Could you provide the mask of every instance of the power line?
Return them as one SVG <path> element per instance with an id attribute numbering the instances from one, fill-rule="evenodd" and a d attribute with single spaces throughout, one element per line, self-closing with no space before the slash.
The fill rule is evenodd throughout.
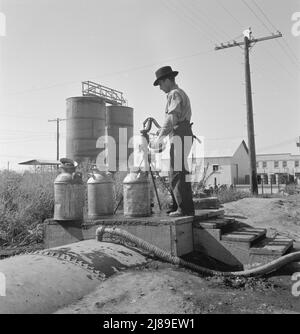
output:
<path id="1" fill-rule="evenodd" d="M 108 77 L 122 74 L 126 74 L 132 72 L 141 70 L 155 66 L 162 63 L 163 62 L 168 62 L 181 60 L 200 56 L 205 55 L 213 52 L 214 51 L 210 49 L 206 51 L 202 51 L 186 55 L 175 57 L 162 59 L 150 64 L 143 65 L 122 70 L 118 71 L 100 74 L 96 76 L 90 77 L 91 81 L 92 79 L 96 79 Z M 34 92 L 38 91 L 51 89 L 56 87 L 69 85 L 74 84 L 78 84 L 79 80 L 78 81 L 68 82 L 56 84 L 48 86 L 35 88 L 36 89 L 25 90 L 21 92 L 15 92 L 7 94 L 3 94 L 4 96 L 8 96 L 25 94 Z M 7 114 L 0 114 L 0 116 L 3 115 L 6 117 L 20 117 Z M 20 118 L 36 118 L 35 116 L 29 117 L 23 117 L 23 116 Z"/>
<path id="2" fill-rule="evenodd" d="M 271 58 L 272 59 L 279 64 L 282 69 L 289 74 L 290 79 L 291 79 L 294 81 L 296 79 L 294 75 L 279 61 L 269 52 L 265 50 L 264 46 L 263 49 L 263 51 L 268 54 Z M 239 28 L 243 29 L 244 27 L 244 26 L 224 5 L 219 2 L 219 0 L 216 0 L 219 5 L 232 17 L 233 17 L 236 23 L 238 23 L 239 27 Z M 262 67 L 256 63 L 253 64 L 260 70 L 259 72 L 260 76 L 265 78 L 265 76 L 261 73 L 264 73 L 264 69 L 260 68 Z M 271 73 L 271 77 L 272 77 L 275 79 L 275 78 Z M 278 30 L 277 28 L 274 30 Z M 278 41 L 276 40 L 276 42 L 280 42 Z M 248 8 L 250 7 L 248 6 L 247 6 Z M 258 18 L 257 15 L 256 17 Z M 273 81 L 275 82 L 275 80 Z M 277 82 L 277 79 L 276 80 Z"/>
<path id="3" fill-rule="evenodd" d="M 213 44 L 214 42 L 212 41 L 216 38 L 215 37 L 214 35 L 212 39 L 208 39 L 207 35 L 213 36 L 211 34 L 211 32 L 208 32 L 204 29 L 200 29 L 197 24 L 195 26 L 194 20 L 195 19 L 188 14 L 189 15 L 187 15 L 184 8 L 179 7 L 175 5 L 174 6 L 175 2 L 172 3 L 172 6 L 169 6 L 168 1 L 162 0 L 161 3 L 164 7 L 168 9 L 168 11 L 170 10 L 175 13 L 175 15 L 182 19 L 182 18 L 191 26 L 198 30 L 205 39 Z M 205 31 L 205 32 L 206 34 L 203 33 Z"/>
<path id="4" fill-rule="evenodd" d="M 260 12 L 265 18 L 275 31 L 278 30 L 274 25 L 269 19 L 265 13 L 262 9 L 257 3 L 255 0 L 252 0 L 253 2 Z"/>
<path id="5" fill-rule="evenodd" d="M 207 21 L 207 15 L 206 15 L 202 13 L 203 9 L 202 5 L 200 9 L 194 2 L 196 9 L 192 7 L 194 6 L 188 6 L 189 2 L 187 1 L 178 0 L 178 1 L 182 6 L 179 8 L 183 10 L 186 9 L 187 12 L 190 13 L 191 17 L 195 16 L 195 21 L 204 23 L 205 25 L 209 30 L 210 31 L 214 31 L 215 36 L 221 36 L 220 32 L 215 28 L 216 26 L 211 19 Z M 227 34 L 222 31 L 221 32 L 223 36 L 225 36 L 230 39 Z M 225 37 L 220 37 L 223 38 Z"/>
<path id="6" fill-rule="evenodd" d="M 10 130 L 0 129 L 0 133 L 3 134 L 1 133 L 16 134 L 21 134 L 19 133 L 34 135 L 49 135 L 49 134 L 51 135 L 55 133 L 55 132 L 33 131 L 16 130 Z"/>
<path id="7" fill-rule="evenodd" d="M 0 140 L 0 144 L 12 144 L 17 143 L 32 142 L 36 142 L 38 140 L 39 142 L 43 141 L 44 142 L 51 142 L 55 140 L 53 137 L 53 139 L 41 138 L 19 138 L 21 139 L 12 140 L 6 141 L 8 140 Z"/>
<path id="8" fill-rule="evenodd" d="M 41 114 L 36 116 L 24 116 L 14 115 L 2 113 L 0 113 L 0 117 L 2 117 L 7 118 L 5 117 L 11 118 L 26 119 L 36 119 L 40 117 L 41 119 L 43 116 Z"/>
<path id="9" fill-rule="evenodd" d="M 218 0 L 216 0 L 216 1 L 230 17 L 234 19 L 237 24 L 242 27 L 243 25 L 228 9 Z M 237 37 L 236 38 L 240 37 L 240 35 Z"/>
<path id="10" fill-rule="evenodd" d="M 284 66 L 282 62 L 280 62 L 277 58 L 276 59 L 273 55 L 269 50 L 264 48 L 264 52 L 268 54 L 288 75 L 289 73 L 289 76 L 295 80 L 298 80 L 298 78 Z"/>
<path id="11" fill-rule="evenodd" d="M 233 15 L 231 11 L 226 8 L 219 0 L 216 0 L 217 2 L 224 10 L 229 16 L 233 18 L 239 27 L 239 28 L 243 29 L 244 27 L 244 25 Z M 254 64 L 256 68 L 257 68 L 259 69 L 258 73 L 259 73 L 261 77 L 266 77 L 261 73 L 264 73 L 264 69 L 260 68 L 262 67 L 257 64 Z M 234 40 L 238 38 L 244 36 L 241 34 L 235 38 L 234 39 Z M 276 78 L 271 75 L 274 79 Z M 291 76 L 291 75 L 289 72 L 288 74 Z M 284 70 L 286 69 L 284 68 L 283 68 Z M 275 80 L 274 81 L 275 83 Z"/>
<path id="12" fill-rule="evenodd" d="M 259 11 L 264 17 L 272 27 L 276 30 L 278 30 L 265 13 L 263 9 L 259 6 L 255 0 L 253 0 L 253 2 L 256 7 Z M 296 56 L 294 52 L 290 47 L 284 37 L 283 40 L 283 41 L 288 49 L 290 50 L 291 54 L 294 58 L 296 61 L 296 65 L 299 66 L 299 60 L 297 56 Z M 279 41 L 277 41 L 281 46 L 282 48 L 282 46 Z"/>
<path id="13" fill-rule="evenodd" d="M 203 35 L 203 30 L 206 34 L 204 38 L 213 44 L 217 41 L 219 41 L 219 38 L 214 34 L 213 33 L 202 26 L 200 28 L 199 24 L 199 20 L 198 20 L 192 15 L 190 13 L 186 8 L 186 4 L 183 5 L 185 6 L 178 6 L 178 3 L 172 2 L 172 6 L 168 6 L 170 5 L 164 0 L 162 0 L 162 2 L 163 6 L 172 11 L 176 14 L 175 15 L 182 19 L 183 18 L 187 23 L 193 27 Z M 208 38 L 207 37 L 208 34 L 211 38 L 212 39 Z"/>
<path id="14" fill-rule="evenodd" d="M 263 21 L 256 13 L 246 2 L 245 0 L 242 0 L 243 2 L 247 7 L 254 15 L 258 20 L 266 29 L 268 32 L 272 33 L 270 29 L 268 27 Z M 291 55 L 287 53 L 286 49 L 283 46 L 280 42 L 281 41 L 276 41 L 282 50 L 285 54 L 294 64 L 295 65 L 299 67 L 300 70 L 300 65 L 297 59 L 297 62 L 296 63 L 292 57 L 291 59 Z M 264 13 L 262 9 L 255 3 L 260 12 L 262 13 L 269 23 L 270 22 L 271 22 Z M 278 60 L 277 63 L 280 63 L 280 67 L 281 66 L 286 69 Z M 287 69 L 286 71 L 291 75 L 291 74 Z M 275 25 L 271 23 L 272 26 L 275 27 Z M 287 43 L 285 40 L 284 38 L 284 42 Z M 275 28 L 277 31 L 279 30 Z M 271 56 L 275 59 L 273 56 L 273 55 Z"/>
<path id="15" fill-rule="evenodd" d="M 261 20 L 256 13 L 248 4 L 245 0 L 242 0 L 242 1 L 245 5 L 253 14 L 262 24 L 267 30 L 270 33 L 272 33 L 263 21 L 261 21 Z"/>
<path id="16" fill-rule="evenodd" d="M 10 155 L 0 154 L 0 157 L 4 157 L 8 158 L 6 157 L 11 158 L 28 158 L 32 156 L 30 155 L 23 156 L 21 155 Z"/>
<path id="17" fill-rule="evenodd" d="M 289 49 L 296 62 L 295 64 L 298 66 L 300 65 L 299 60 L 295 54 L 294 53 L 294 52 L 289 45 L 285 38 L 284 37 L 283 41 L 288 49 Z"/>
<path id="18" fill-rule="evenodd" d="M 211 141 L 230 140 L 237 139 L 241 139 L 245 136 L 243 135 L 239 136 L 226 137 L 220 138 L 214 138 L 204 137 L 204 140 Z"/>
<path id="19" fill-rule="evenodd" d="M 259 148 L 260 151 L 265 150 L 271 149 L 274 148 L 288 144 L 293 143 L 295 143 L 296 137 L 295 138 L 286 140 L 272 145 Z"/>
<path id="20" fill-rule="evenodd" d="M 263 51 L 269 55 L 289 76 L 294 82 L 295 79 L 298 80 L 294 75 L 294 74 L 289 71 L 282 63 L 275 58 L 273 54 L 263 48 Z M 243 1 L 244 3 L 247 7 L 255 16 L 260 22 L 261 23 L 266 27 L 266 26 L 260 19 L 256 14 L 249 6 L 245 1 Z M 230 13 L 231 17 L 236 17 L 231 14 L 229 10 L 226 9 L 226 7 L 218 2 L 222 7 L 225 10 Z M 259 65 L 255 64 L 255 66 L 259 68 L 262 73 L 264 72 L 264 71 Z M 240 27 L 243 28 L 243 26 L 240 22 Z M 276 40 L 276 42 L 277 42 L 279 43 L 280 42 Z M 236 19 L 235 21 L 237 22 L 238 20 Z M 263 76 L 262 74 L 260 75 Z M 269 29 L 268 30 L 269 32 Z"/>

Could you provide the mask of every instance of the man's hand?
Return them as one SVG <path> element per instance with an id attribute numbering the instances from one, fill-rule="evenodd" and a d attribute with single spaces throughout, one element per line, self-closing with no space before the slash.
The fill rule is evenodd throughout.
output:
<path id="1" fill-rule="evenodd" d="M 148 147 L 152 152 L 156 153 L 160 153 L 165 149 L 166 145 L 164 141 L 162 140 L 156 139 L 155 141 L 151 141 L 148 146 Z"/>
<path id="2" fill-rule="evenodd" d="M 159 128 L 157 132 L 156 133 L 157 138 L 160 134 L 162 129 L 162 128 Z"/>

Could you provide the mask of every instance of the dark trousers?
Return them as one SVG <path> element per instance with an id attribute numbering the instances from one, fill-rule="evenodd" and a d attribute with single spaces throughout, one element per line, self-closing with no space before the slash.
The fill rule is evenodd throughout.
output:
<path id="1" fill-rule="evenodd" d="M 179 210 L 183 212 L 183 214 L 190 215 L 194 215 L 194 207 L 192 193 L 191 183 L 185 180 L 189 176 L 189 172 L 187 169 L 187 158 L 190 152 L 192 146 L 192 142 L 193 134 L 189 122 L 185 121 L 180 123 L 174 131 L 174 137 L 177 136 L 177 140 L 175 139 L 171 145 L 170 152 L 170 169 L 169 176 L 172 200 L 173 200 L 173 210 Z M 183 138 L 185 137 L 189 137 L 189 140 Z M 181 145 L 179 144 L 181 141 Z"/>

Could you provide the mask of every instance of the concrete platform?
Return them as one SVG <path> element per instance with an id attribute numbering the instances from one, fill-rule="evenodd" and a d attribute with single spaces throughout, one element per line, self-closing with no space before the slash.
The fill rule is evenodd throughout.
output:
<path id="1" fill-rule="evenodd" d="M 85 239 L 94 238 L 97 229 L 99 225 L 112 226 L 116 226 L 164 250 L 169 252 L 175 256 L 179 256 L 193 252 L 193 230 L 192 225 L 195 217 L 185 217 L 171 218 L 167 215 L 161 214 L 163 215 L 152 215 L 151 217 L 133 218 L 126 218 L 122 215 L 109 218 L 99 219 L 95 221 L 87 221 L 82 225 L 84 237 Z"/>
<path id="2" fill-rule="evenodd" d="M 266 229 L 260 228 L 254 228 L 230 218 L 224 217 L 224 209 L 208 209 L 206 210 L 196 210 L 196 216 L 172 218 L 165 214 L 154 214 L 149 217 L 130 218 L 124 217 L 121 211 L 117 215 L 91 220 L 64 222 L 49 219 L 44 223 L 45 231 L 44 243 L 46 248 L 56 247 L 73 243 L 77 241 L 95 239 L 97 228 L 101 225 L 120 228 L 178 257 L 183 257 L 189 254 L 202 254 L 226 265 L 241 270 L 245 268 L 266 263 L 289 252 L 293 246 L 292 240 L 278 237 L 272 239 L 266 238 Z M 110 242 L 118 242 L 120 238 L 106 234 L 104 240 Z"/>
<path id="3" fill-rule="evenodd" d="M 276 255 L 281 256 L 285 254 L 293 245 L 293 240 L 290 239 L 282 236 L 277 235 L 273 238 L 266 238 L 264 239 L 249 250 L 251 254 L 266 255 Z"/>
<path id="4" fill-rule="evenodd" d="M 280 236 L 273 238 L 266 238 L 266 229 L 262 228 L 254 228 L 231 219 L 221 218 L 219 219 L 209 219 L 205 221 L 194 223 L 194 250 L 208 254 L 212 257 L 229 265 L 234 265 L 246 269 L 265 264 L 286 254 L 293 248 L 293 240 Z"/>
<path id="5" fill-rule="evenodd" d="M 196 210 L 207 209 L 219 209 L 221 206 L 221 204 L 218 198 L 216 197 L 209 197 L 207 198 L 200 198 L 194 199 L 194 206 Z"/>
<path id="6" fill-rule="evenodd" d="M 207 220 L 209 218 L 216 218 L 224 216 L 224 210 L 196 210 L 196 216 L 191 216 L 172 218 L 165 213 L 159 214 L 154 214 L 149 217 L 145 217 L 131 218 L 125 217 L 120 213 L 113 216 L 108 216 L 95 220 L 73 221 L 69 222 L 57 221 L 50 219 L 46 220 L 44 224 L 45 234 L 44 243 L 46 248 L 56 247 L 72 243 L 83 240 L 94 239 L 97 229 L 100 225 L 111 226 L 116 226 L 125 230 L 160 248 L 169 252 L 175 256 L 181 256 L 193 252 L 194 248 L 193 223 Z"/>
<path id="7" fill-rule="evenodd" d="M 247 228 L 243 227 L 232 232 L 228 233 L 222 235 L 221 240 L 224 241 L 234 242 L 241 243 L 245 244 L 248 249 L 251 245 L 254 241 L 263 237 L 265 237 L 266 233 L 266 229 L 251 228 Z"/>
<path id="8" fill-rule="evenodd" d="M 172 255 L 179 256 L 193 252 L 193 232 L 192 225 L 195 217 L 185 217 L 171 218 L 166 215 L 154 215 L 150 217 L 128 218 L 121 215 L 117 215 L 96 220 L 90 220 L 78 222 L 62 222 L 49 219 L 45 222 L 45 248 L 55 247 L 76 242 L 95 238 L 97 228 L 101 225 L 110 226 L 116 226 L 125 230 L 146 241 L 171 253 Z"/>
<path id="9" fill-rule="evenodd" d="M 204 221 L 210 218 L 219 218 L 224 217 L 225 213 L 226 212 L 222 209 L 205 209 L 201 210 L 195 210 L 195 221 Z"/>
<path id="10" fill-rule="evenodd" d="M 228 219 L 220 218 L 216 217 L 218 218 L 211 218 L 207 220 L 197 222 L 197 223 L 194 224 L 195 228 L 196 226 L 201 227 L 205 229 L 219 229 L 224 230 L 226 227 L 226 229 L 234 223 L 234 219 Z"/>

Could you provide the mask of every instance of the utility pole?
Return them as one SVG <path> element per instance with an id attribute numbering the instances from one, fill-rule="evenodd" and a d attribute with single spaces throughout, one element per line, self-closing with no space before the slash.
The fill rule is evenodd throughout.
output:
<path id="1" fill-rule="evenodd" d="M 56 122 L 57 126 L 57 158 L 56 158 L 58 162 L 59 160 L 59 129 L 60 121 L 64 121 L 67 119 L 63 119 L 58 118 L 51 120 L 48 120 L 48 122 Z"/>
<path id="2" fill-rule="evenodd" d="M 215 46 L 215 50 L 219 50 L 239 46 L 239 47 L 244 46 L 245 66 L 246 97 L 247 111 L 247 118 L 248 140 L 249 153 L 250 163 L 250 177 L 251 191 L 253 195 L 258 195 L 257 169 L 256 164 L 255 136 L 254 133 L 253 109 L 252 96 L 251 79 L 249 51 L 250 47 L 258 42 L 264 41 L 276 38 L 282 37 L 282 34 L 279 32 L 270 36 L 264 37 L 255 40 L 252 36 L 251 27 L 243 32 L 244 38 L 244 42 L 238 42 L 234 41 L 225 45 L 223 43 L 219 46 Z"/>

